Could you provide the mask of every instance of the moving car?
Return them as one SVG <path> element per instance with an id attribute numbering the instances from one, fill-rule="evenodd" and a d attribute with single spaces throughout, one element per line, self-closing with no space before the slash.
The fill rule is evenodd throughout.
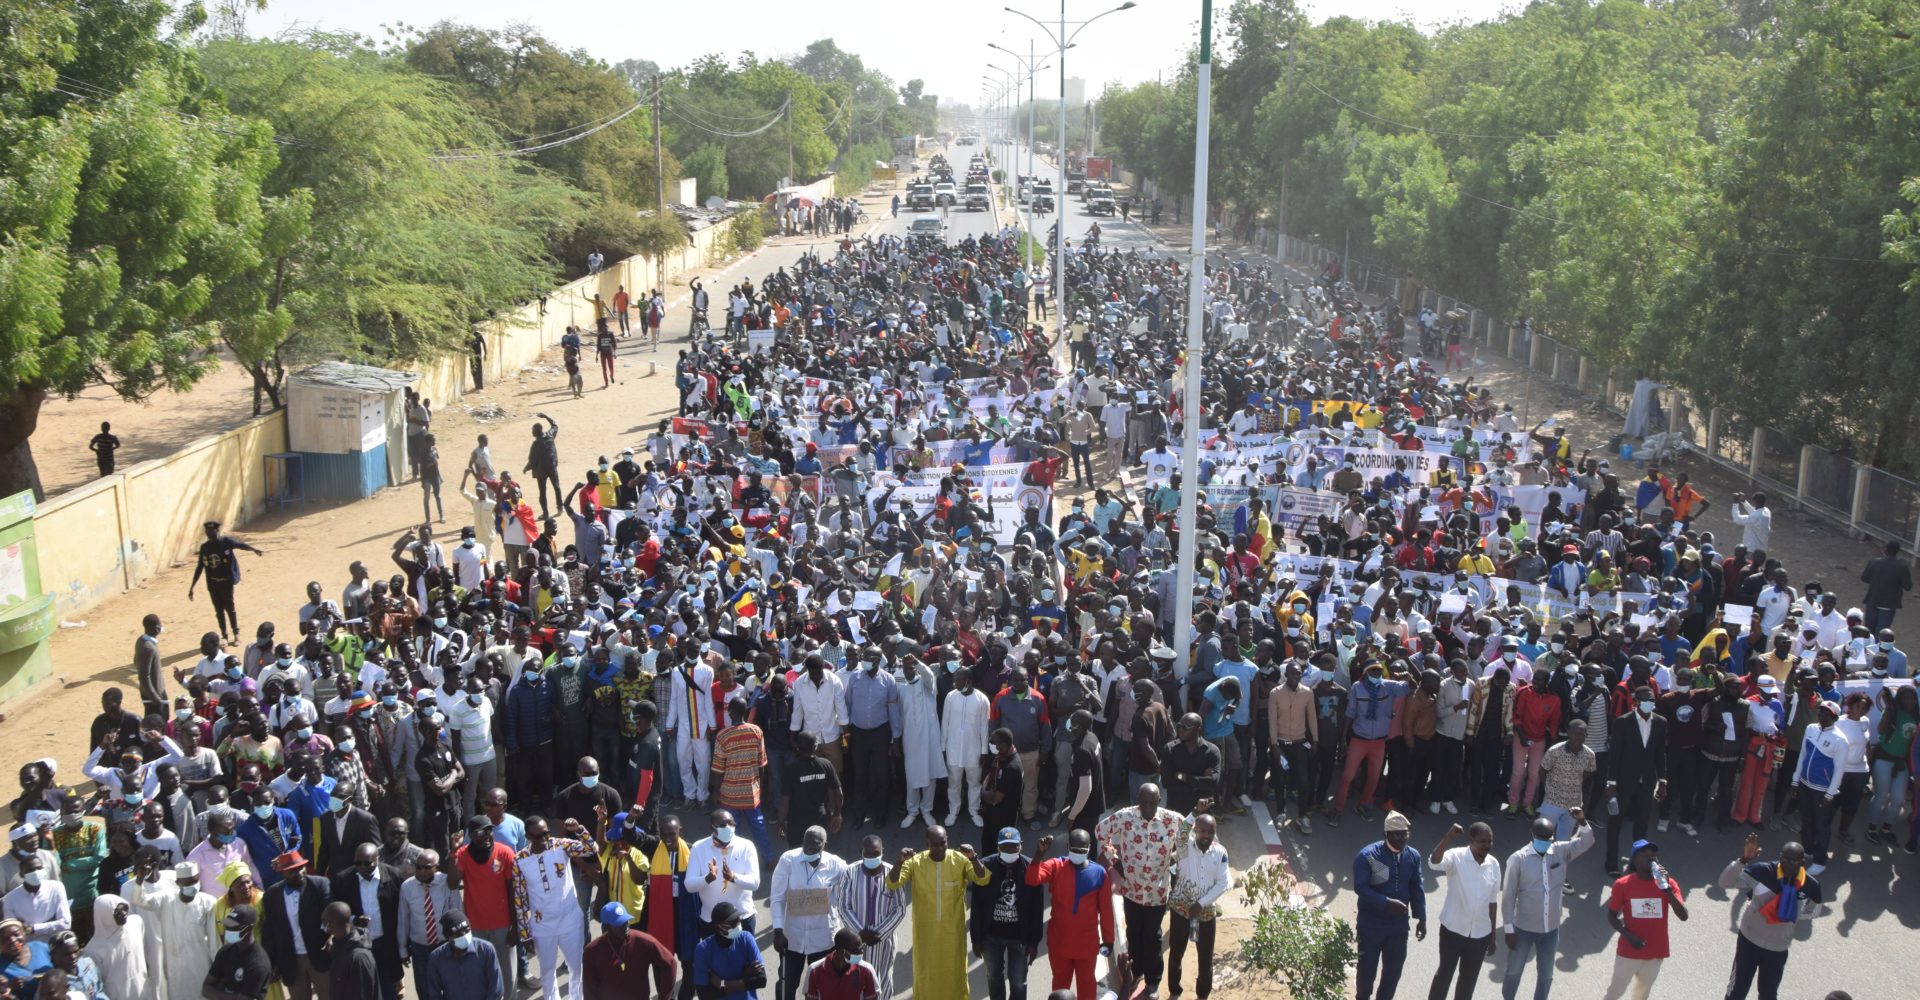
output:
<path id="1" fill-rule="evenodd" d="M 957 193 L 955 185 L 950 178 L 938 181 L 933 186 L 934 201 L 936 205 L 954 205 L 957 201 Z"/>
<path id="2" fill-rule="evenodd" d="M 1086 200 L 1085 210 L 1086 214 L 1111 216 L 1117 213 L 1117 203 L 1110 193 L 1101 192 L 1092 195 Z"/>
<path id="3" fill-rule="evenodd" d="M 945 225 L 937 215 L 924 214 L 915 217 L 910 223 L 909 235 L 936 238 L 940 237 L 944 231 Z"/>
<path id="4" fill-rule="evenodd" d="M 964 204 L 967 209 L 985 211 L 991 209 L 991 199 L 988 187 L 985 183 L 969 183 L 965 189 Z"/>
<path id="5" fill-rule="evenodd" d="M 931 209 L 936 207 L 935 193 L 934 185 L 927 183 L 916 183 L 910 186 L 905 201 L 908 208 L 917 210 L 924 209 Z"/>

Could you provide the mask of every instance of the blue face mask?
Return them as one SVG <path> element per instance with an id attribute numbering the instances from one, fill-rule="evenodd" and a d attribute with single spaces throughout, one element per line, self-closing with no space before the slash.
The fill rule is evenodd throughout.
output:
<path id="1" fill-rule="evenodd" d="M 730 843 L 734 836 L 734 829 L 730 826 L 724 826 L 713 829 L 713 837 L 715 841 L 723 845 Z"/>
<path id="2" fill-rule="evenodd" d="M 863 867 L 869 870 L 878 870 L 884 863 L 883 857 L 862 857 L 862 863 Z"/>
<path id="3" fill-rule="evenodd" d="M 599 777 L 596 773 L 592 775 L 585 775 L 580 778 L 580 784 L 587 789 L 592 789 L 598 786 L 599 781 Z"/>
<path id="4" fill-rule="evenodd" d="M 804 862 L 811 864 L 816 863 L 821 859 L 821 854 L 817 852 L 803 852 L 802 857 Z"/>
<path id="5" fill-rule="evenodd" d="M 223 846 L 231 844 L 236 838 L 236 834 L 230 833 L 224 834 L 215 834 L 216 841 Z"/>
<path id="6" fill-rule="evenodd" d="M 737 938 L 742 930 L 737 926 L 733 926 L 720 931 L 721 936 L 726 940 L 731 941 Z"/>
<path id="7" fill-rule="evenodd" d="M 1551 848 L 1553 843 L 1552 839 L 1533 838 L 1532 843 L 1535 850 L 1540 854 L 1545 855 Z"/>

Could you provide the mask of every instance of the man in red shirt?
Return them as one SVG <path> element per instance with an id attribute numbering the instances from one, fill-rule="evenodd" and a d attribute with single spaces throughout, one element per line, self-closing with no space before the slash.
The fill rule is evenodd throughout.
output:
<path id="1" fill-rule="evenodd" d="M 511 847 L 494 839 L 492 825 L 485 816 L 477 815 L 467 821 L 467 844 L 455 852 L 455 888 L 463 893 L 465 910 L 473 933 L 494 946 L 500 964 L 501 982 L 510 986 L 514 982 L 512 954 L 518 940 L 512 920 L 511 889 L 516 855 Z"/>
<path id="2" fill-rule="evenodd" d="M 620 902 L 608 902 L 598 911 L 604 932 L 585 947 L 583 958 L 585 991 L 589 996 L 619 1000 L 649 1000 L 648 977 L 650 972 L 656 990 L 651 996 L 664 1000 L 674 996 L 676 977 L 675 956 L 656 939 L 644 932 L 631 927 L 632 916 Z"/>
<path id="3" fill-rule="evenodd" d="M 1046 886 L 1049 890 L 1051 909 L 1047 924 L 1047 950 L 1052 970 L 1052 990 L 1075 989 L 1078 1000 L 1095 1000 L 1100 988 L 1095 976 L 1096 961 L 1103 950 L 1110 949 L 1115 933 L 1111 881 L 1105 868 L 1091 859 L 1092 837 L 1086 830 L 1075 829 L 1069 833 L 1067 858 L 1046 858 L 1054 838 L 1049 834 L 1036 844 L 1035 861 L 1027 867 L 1026 881 L 1029 886 Z"/>
<path id="4" fill-rule="evenodd" d="M 862 963 L 863 943 L 859 932 L 843 927 L 835 934 L 833 952 L 807 967 L 800 988 L 805 1000 L 879 1000 L 877 980 L 872 968 Z"/>
<path id="5" fill-rule="evenodd" d="M 1635 1000 L 1647 1000 L 1665 958 L 1670 954 L 1668 918 L 1670 913 L 1683 921 L 1689 919 L 1681 888 L 1657 862 L 1658 844 L 1643 839 L 1632 844 L 1629 873 L 1614 881 L 1607 904 L 1609 923 L 1620 935 L 1612 979 L 1603 1000 L 1620 1000 L 1631 981 Z"/>
<path id="6" fill-rule="evenodd" d="M 1550 672 L 1537 670 L 1532 676 L 1531 684 L 1517 693 L 1512 714 L 1512 752 L 1513 766 L 1505 812 L 1535 814 L 1534 803 L 1539 790 L 1543 754 L 1559 730 L 1562 714 L 1560 696 L 1549 688 Z"/>

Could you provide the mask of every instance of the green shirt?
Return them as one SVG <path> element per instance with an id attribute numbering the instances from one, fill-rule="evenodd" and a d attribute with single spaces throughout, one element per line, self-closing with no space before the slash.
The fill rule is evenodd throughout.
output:
<path id="1" fill-rule="evenodd" d="M 57 822 L 52 829 L 51 845 L 59 857 L 61 880 L 73 907 L 90 907 L 97 896 L 97 872 L 108 852 L 104 826 L 98 818 L 85 818 L 78 827 L 68 828 Z"/>
<path id="2" fill-rule="evenodd" d="M 1905 761 L 1911 747 L 1920 719 L 1912 713 L 1902 711 L 1896 713 L 1889 730 L 1880 738 L 1880 753 L 1897 761 Z"/>

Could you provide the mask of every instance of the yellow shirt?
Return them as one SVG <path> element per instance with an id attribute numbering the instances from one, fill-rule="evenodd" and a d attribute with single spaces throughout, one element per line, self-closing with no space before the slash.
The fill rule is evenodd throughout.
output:
<path id="1" fill-rule="evenodd" d="M 650 863 L 640 849 L 613 842 L 604 847 L 599 854 L 599 860 L 606 877 L 608 900 L 621 903 L 631 914 L 639 914 L 644 901 L 646 886 L 650 876 Z"/>
<path id="2" fill-rule="evenodd" d="M 618 506 L 617 492 L 621 484 L 621 480 L 618 474 L 609 469 L 598 472 L 597 499 L 599 504 L 602 508 L 611 509 Z"/>

